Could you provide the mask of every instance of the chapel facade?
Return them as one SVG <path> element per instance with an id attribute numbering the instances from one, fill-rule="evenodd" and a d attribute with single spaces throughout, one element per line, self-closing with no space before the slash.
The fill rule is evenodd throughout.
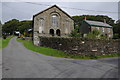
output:
<path id="1" fill-rule="evenodd" d="M 52 6 L 38 13 L 33 16 L 33 37 L 34 45 L 38 45 L 39 43 L 39 36 L 50 37 L 66 37 L 70 34 L 73 29 L 74 31 L 74 22 L 71 17 L 70 15 L 69 15 L 57 6 L 55 5 Z"/>

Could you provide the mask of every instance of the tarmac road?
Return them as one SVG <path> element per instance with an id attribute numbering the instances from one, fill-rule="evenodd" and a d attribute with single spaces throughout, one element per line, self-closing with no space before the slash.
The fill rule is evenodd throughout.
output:
<path id="1" fill-rule="evenodd" d="M 54 57 L 43 55 L 26 49 L 22 44 L 22 43 L 16 41 L 16 37 L 12 38 L 9 44 L 6 48 L 3 49 L 2 57 L 3 65 L 2 70 L 3 68 L 3 73 L 2 77 L 5 78 L 118 78 L 118 59 L 117 57 L 111 58 L 99 59 L 95 60 L 91 60 L 75 59 L 70 59 Z"/>

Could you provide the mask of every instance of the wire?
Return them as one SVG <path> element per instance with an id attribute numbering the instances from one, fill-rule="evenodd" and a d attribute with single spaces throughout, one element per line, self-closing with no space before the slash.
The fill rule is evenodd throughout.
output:
<path id="1" fill-rule="evenodd" d="M 69 9 L 80 10 L 87 11 L 96 12 L 109 13 L 120 13 L 120 12 L 116 12 L 104 11 L 98 11 L 94 10 L 82 9 L 77 8 L 67 7 L 61 6 L 61 8 L 65 8 Z M 38 5 L 48 6 L 52 6 L 47 4 L 42 4 L 30 2 L 23 2 L 26 3 Z"/>

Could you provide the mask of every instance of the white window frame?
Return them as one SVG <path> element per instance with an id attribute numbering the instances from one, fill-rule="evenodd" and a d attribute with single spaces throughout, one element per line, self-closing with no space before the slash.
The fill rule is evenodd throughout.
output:
<path id="1" fill-rule="evenodd" d="M 40 21 L 39 32 L 40 33 L 42 33 L 44 28 L 44 19 L 41 18 Z"/>
<path id="2" fill-rule="evenodd" d="M 103 27 L 102 26 L 102 31 L 105 32 L 105 28 Z"/>
<path id="3" fill-rule="evenodd" d="M 51 20 L 52 24 L 53 27 L 58 27 L 58 21 L 59 23 L 58 19 L 58 16 L 55 14 L 53 14 L 52 17 L 52 22 Z"/>
<path id="4" fill-rule="evenodd" d="M 110 28 L 107 29 L 108 31 L 109 34 L 111 31 L 111 29 Z"/>

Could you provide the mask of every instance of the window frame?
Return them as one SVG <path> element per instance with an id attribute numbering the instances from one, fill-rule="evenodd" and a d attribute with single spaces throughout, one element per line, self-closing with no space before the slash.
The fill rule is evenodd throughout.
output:
<path id="1" fill-rule="evenodd" d="M 44 19 L 42 18 L 40 18 L 39 23 L 40 23 L 39 28 L 39 33 L 43 33 L 44 27 Z"/>
<path id="2" fill-rule="evenodd" d="M 53 27 L 58 27 L 59 25 L 59 18 L 57 14 L 52 14 L 51 17 L 51 23 Z"/>

